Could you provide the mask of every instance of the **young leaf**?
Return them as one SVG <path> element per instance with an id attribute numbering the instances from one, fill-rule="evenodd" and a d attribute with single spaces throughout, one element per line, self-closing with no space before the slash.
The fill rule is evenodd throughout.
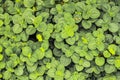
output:
<path id="1" fill-rule="evenodd" d="M 102 57 L 96 57 L 95 60 L 96 65 L 101 66 L 103 66 L 105 62 L 105 59 Z"/>
<path id="2" fill-rule="evenodd" d="M 28 46 L 26 46 L 22 48 L 22 54 L 25 56 L 30 58 L 32 53 L 32 49 Z"/>
<path id="3" fill-rule="evenodd" d="M 92 23 L 89 21 L 83 20 L 82 23 L 83 28 L 88 29 L 92 26 Z"/>
<path id="4" fill-rule="evenodd" d="M 29 28 L 26 29 L 26 34 L 29 35 L 35 34 L 36 30 L 35 27 L 34 27 L 31 25 L 27 27 Z"/>
<path id="5" fill-rule="evenodd" d="M 115 66 L 113 65 L 105 64 L 104 68 L 105 72 L 110 74 L 111 73 L 115 72 L 116 70 Z"/>
<path id="6" fill-rule="evenodd" d="M 116 53 L 117 47 L 115 44 L 110 44 L 108 47 L 109 52 L 113 55 L 117 54 Z"/>
<path id="7" fill-rule="evenodd" d="M 3 21 L 1 19 L 0 22 L 0 27 L 3 25 Z"/>
<path id="8" fill-rule="evenodd" d="M 34 5 L 35 1 L 33 0 L 24 0 L 23 2 L 25 7 L 32 7 Z"/>
<path id="9" fill-rule="evenodd" d="M 23 28 L 18 24 L 15 24 L 13 27 L 13 32 L 17 34 L 22 32 Z"/>
<path id="10" fill-rule="evenodd" d="M 103 52 L 103 54 L 105 58 L 109 58 L 111 55 L 107 50 Z"/>
<path id="11" fill-rule="evenodd" d="M 118 23 L 110 23 L 109 26 L 109 31 L 113 33 L 117 32 L 119 29 Z"/>
<path id="12" fill-rule="evenodd" d="M 61 64 L 65 65 L 63 66 L 67 66 L 71 63 L 71 59 L 63 55 L 60 57 L 60 60 Z"/>
<path id="13" fill-rule="evenodd" d="M 3 55 L 1 53 L 0 55 L 0 61 L 4 60 L 3 59 Z"/>

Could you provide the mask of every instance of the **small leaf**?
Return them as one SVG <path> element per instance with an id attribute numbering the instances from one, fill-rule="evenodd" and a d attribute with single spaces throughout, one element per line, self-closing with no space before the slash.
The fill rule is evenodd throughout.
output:
<path id="1" fill-rule="evenodd" d="M 0 27 L 3 25 L 3 21 L 1 19 L 0 22 Z"/>
<path id="2" fill-rule="evenodd" d="M 89 61 L 85 60 L 84 61 L 82 65 L 85 67 L 90 67 L 91 63 Z"/>
<path id="3" fill-rule="evenodd" d="M 83 20 L 82 23 L 83 28 L 88 29 L 92 26 L 92 23 L 89 21 L 87 21 Z"/>
<path id="4" fill-rule="evenodd" d="M 116 58 L 114 62 L 115 66 L 115 67 L 120 68 L 120 58 L 118 58 L 120 57 Z"/>
<path id="5" fill-rule="evenodd" d="M 39 27 L 42 21 L 42 16 L 40 15 L 36 17 L 35 17 L 33 21 L 33 23 L 36 28 Z"/>
<path id="6" fill-rule="evenodd" d="M 109 26 L 109 31 L 114 33 L 118 31 L 119 29 L 118 23 L 110 23 Z"/>
<path id="7" fill-rule="evenodd" d="M 28 46 L 24 47 L 22 49 L 22 54 L 25 56 L 30 58 L 32 53 L 32 49 Z"/>
<path id="8" fill-rule="evenodd" d="M 63 66 L 67 66 L 71 63 L 71 59 L 63 55 L 60 57 L 60 60 L 61 64 L 65 65 Z"/>
<path id="9" fill-rule="evenodd" d="M 103 52 L 103 54 L 105 58 L 109 58 L 111 55 L 107 50 Z"/>
<path id="10" fill-rule="evenodd" d="M 117 54 L 116 53 L 117 47 L 115 44 L 110 44 L 108 47 L 109 52 L 113 55 Z"/>
<path id="11" fill-rule="evenodd" d="M 114 65 L 105 64 L 104 68 L 106 73 L 112 73 L 116 71 L 116 69 Z"/>
<path id="12" fill-rule="evenodd" d="M 7 71 L 6 70 L 3 74 L 3 79 L 8 80 L 9 80 L 12 75 L 11 72 Z"/>
<path id="13" fill-rule="evenodd" d="M 3 59 L 3 55 L 1 53 L 0 55 L 0 61 L 4 60 Z"/>
<path id="14" fill-rule="evenodd" d="M 32 7 L 34 5 L 35 1 L 33 0 L 24 0 L 23 3 L 25 7 Z"/>
<path id="15" fill-rule="evenodd" d="M 81 71 L 85 68 L 83 66 L 79 65 L 75 65 L 76 70 L 79 71 Z"/>
<path id="16" fill-rule="evenodd" d="M 19 24 L 15 24 L 13 27 L 13 32 L 17 34 L 22 32 L 23 29 L 22 28 Z"/>
<path id="17" fill-rule="evenodd" d="M 36 31 L 35 27 L 34 27 L 31 25 L 27 27 L 29 28 L 26 29 L 26 34 L 31 35 L 35 33 Z"/>
<path id="18" fill-rule="evenodd" d="M 103 66 L 105 62 L 105 59 L 102 57 L 96 57 L 95 60 L 96 65 L 101 66 Z"/>
<path id="19" fill-rule="evenodd" d="M 42 36 L 41 34 L 37 34 L 36 37 L 38 40 L 38 41 L 42 42 L 40 41 L 43 41 Z"/>

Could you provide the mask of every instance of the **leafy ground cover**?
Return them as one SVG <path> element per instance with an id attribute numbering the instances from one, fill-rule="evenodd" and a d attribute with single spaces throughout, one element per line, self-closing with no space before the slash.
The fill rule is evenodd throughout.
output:
<path id="1" fill-rule="evenodd" d="M 0 0 L 0 80 L 120 80 L 120 22 L 120 0 Z"/>

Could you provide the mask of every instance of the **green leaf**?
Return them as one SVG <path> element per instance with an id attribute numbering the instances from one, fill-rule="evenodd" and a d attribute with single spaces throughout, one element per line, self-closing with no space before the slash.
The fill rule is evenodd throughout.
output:
<path id="1" fill-rule="evenodd" d="M 0 52 L 4 51 L 3 50 L 3 47 L 0 45 Z"/>
<path id="2" fill-rule="evenodd" d="M 109 58 L 107 58 L 107 63 L 111 64 L 115 64 L 114 63 L 115 58 L 112 56 Z"/>
<path id="3" fill-rule="evenodd" d="M 51 35 L 50 36 L 50 32 L 46 31 L 44 31 L 43 34 L 44 39 L 48 39 L 47 40 L 49 39 Z"/>
<path id="4" fill-rule="evenodd" d="M 3 59 L 3 55 L 1 53 L 0 55 L 0 61 L 4 60 Z"/>
<path id="5" fill-rule="evenodd" d="M 23 22 L 23 20 L 22 16 L 21 16 L 17 14 L 13 16 L 12 19 L 13 23 L 15 24 L 19 24 Z"/>
<path id="6" fill-rule="evenodd" d="M 0 22 L 0 27 L 3 25 L 3 21 L 1 19 Z"/>
<path id="7" fill-rule="evenodd" d="M 20 34 L 20 36 L 22 40 L 23 41 L 27 41 L 29 37 L 24 31 Z"/>
<path id="8" fill-rule="evenodd" d="M 102 25 L 104 21 L 102 19 L 98 19 L 95 23 L 97 26 L 98 27 L 102 26 Z"/>
<path id="9" fill-rule="evenodd" d="M 75 4 L 74 3 L 70 3 L 68 4 L 64 4 L 63 6 L 63 10 L 66 12 L 73 14 L 75 11 Z M 70 0 L 66 0 L 66 2 L 68 2 Z M 64 0 L 64 1 L 65 1 L 65 0 Z"/>
<path id="10" fill-rule="evenodd" d="M 40 15 L 38 15 L 38 16 L 34 18 L 33 23 L 36 28 L 39 28 L 37 27 L 42 26 L 40 25 L 42 21 L 42 18 L 44 18 Z"/>
<path id="11" fill-rule="evenodd" d="M 91 28 L 92 24 L 91 21 L 89 21 L 83 20 L 82 23 L 83 28 L 87 29 Z"/>
<path id="12" fill-rule="evenodd" d="M 105 58 L 109 58 L 111 55 L 107 50 L 103 52 L 103 54 Z"/>
<path id="13" fill-rule="evenodd" d="M 96 40 L 97 44 L 97 49 L 100 51 L 104 51 L 105 45 L 103 42 L 98 40 L 97 42 Z"/>
<path id="14" fill-rule="evenodd" d="M 24 0 L 23 3 L 25 7 L 32 7 L 35 3 L 35 1 L 33 0 Z"/>
<path id="15" fill-rule="evenodd" d="M 118 23 L 110 23 L 109 26 L 109 31 L 113 33 L 117 32 L 119 29 Z"/>
<path id="16" fill-rule="evenodd" d="M 75 37 L 71 37 L 73 38 L 67 38 L 66 41 L 69 45 L 73 45 L 75 42 Z"/>
<path id="17" fill-rule="evenodd" d="M 75 65 L 76 70 L 79 71 L 81 71 L 85 68 L 83 66 L 79 65 Z"/>
<path id="18" fill-rule="evenodd" d="M 40 67 L 39 68 L 38 66 L 37 71 L 40 76 L 43 76 L 46 70 L 46 66 L 42 66 Z"/>
<path id="19" fill-rule="evenodd" d="M 30 58 L 32 53 L 32 49 L 28 46 L 26 46 L 22 48 L 22 54 L 25 56 Z"/>
<path id="20" fill-rule="evenodd" d="M 89 60 L 87 61 L 92 61 L 94 57 L 93 54 L 89 53 L 88 52 L 85 56 L 85 59 Z"/>
<path id="21" fill-rule="evenodd" d="M 0 70 L 4 68 L 5 68 L 5 62 L 0 62 L 0 66 L 1 64 L 0 69 Z"/>
<path id="22" fill-rule="evenodd" d="M 120 58 L 118 56 L 114 61 L 115 67 L 120 68 Z"/>
<path id="23" fill-rule="evenodd" d="M 113 55 L 117 54 L 116 53 L 117 47 L 115 44 L 110 44 L 108 47 L 109 52 Z"/>
<path id="24" fill-rule="evenodd" d="M 104 69 L 106 73 L 112 73 L 116 71 L 116 69 L 114 65 L 105 64 Z"/>
<path id="25" fill-rule="evenodd" d="M 61 64 L 65 65 L 63 66 L 67 66 L 71 63 L 71 59 L 63 55 L 60 57 L 60 60 Z"/>
<path id="26" fill-rule="evenodd" d="M 85 67 L 90 67 L 91 63 L 89 61 L 85 60 L 84 61 L 82 65 Z"/>
<path id="27" fill-rule="evenodd" d="M 29 28 L 26 29 L 26 34 L 29 35 L 33 35 L 36 31 L 35 27 L 34 27 L 31 25 L 27 27 Z"/>
<path id="28" fill-rule="evenodd" d="M 7 71 L 6 70 L 3 74 L 3 79 L 8 80 L 9 80 L 12 75 L 11 72 Z"/>
<path id="29" fill-rule="evenodd" d="M 45 55 L 46 54 L 39 49 L 36 49 L 34 52 L 35 55 L 36 53 L 36 58 L 40 60 L 40 59 L 44 59 L 43 58 Z"/>
<path id="30" fill-rule="evenodd" d="M 54 77 L 55 75 L 56 69 L 54 68 L 50 68 L 52 69 L 49 69 L 47 73 L 49 75 L 47 76 Z"/>
<path id="31" fill-rule="evenodd" d="M 91 50 L 95 50 L 97 46 L 96 47 L 96 42 L 94 41 L 89 41 L 88 46 L 89 49 Z"/>
<path id="32" fill-rule="evenodd" d="M 94 18 L 98 18 L 100 15 L 100 11 L 99 10 L 95 8 L 92 8 L 88 11 L 90 11 L 90 17 L 94 19 Z"/>
<path id="33" fill-rule="evenodd" d="M 101 66 L 103 66 L 105 62 L 105 59 L 102 57 L 96 57 L 95 60 L 96 65 Z"/>
<path id="34" fill-rule="evenodd" d="M 32 65 L 31 67 L 31 65 L 27 65 L 27 69 L 29 73 L 30 71 L 30 73 L 35 71 L 36 70 L 38 65 L 36 64 Z"/>
<path id="35" fill-rule="evenodd" d="M 67 79 L 71 76 L 71 72 L 68 70 L 66 70 L 65 73 L 65 79 Z"/>
<path id="36" fill-rule="evenodd" d="M 94 69 L 93 67 L 86 69 L 86 73 L 93 73 Z"/>
<path id="37" fill-rule="evenodd" d="M 74 53 L 71 57 L 72 61 L 75 63 L 79 63 L 79 59 L 80 59 L 79 55 Z"/>
<path id="38" fill-rule="evenodd" d="M 22 32 L 23 28 L 18 24 L 15 24 L 12 29 L 13 29 L 13 32 L 17 34 Z"/>
<path id="39" fill-rule="evenodd" d="M 23 68 L 24 70 L 24 66 L 20 66 L 16 69 L 14 70 L 16 71 L 14 71 L 16 75 L 21 76 L 19 75 L 23 75 L 24 71 Z"/>
<path id="40" fill-rule="evenodd" d="M 73 26 L 66 25 L 65 27 L 64 25 L 64 28 L 61 33 L 61 37 L 64 38 L 73 37 L 74 35 L 74 30 Z"/>
<path id="41" fill-rule="evenodd" d="M 40 19 L 36 18 L 34 22 L 34 24 L 37 28 L 37 29 L 39 32 L 43 32 L 47 30 L 48 27 L 46 23 L 45 22 L 41 22 L 41 21 L 42 19 L 42 17 L 39 17 Z M 37 23 L 37 19 L 38 19 L 38 20 L 42 23 Z M 37 26 L 38 26 L 39 27 L 37 27 Z"/>
<path id="42" fill-rule="evenodd" d="M 29 74 L 29 79 L 36 80 L 36 78 L 40 75 L 36 72 L 33 72 Z"/>

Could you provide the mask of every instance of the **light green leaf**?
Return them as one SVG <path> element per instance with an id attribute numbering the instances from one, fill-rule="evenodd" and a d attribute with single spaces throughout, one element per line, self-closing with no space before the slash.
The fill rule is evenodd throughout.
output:
<path id="1" fill-rule="evenodd" d="M 109 58 L 111 55 L 107 50 L 103 52 L 103 54 L 105 58 Z"/>
<path id="2" fill-rule="evenodd" d="M 79 71 L 81 71 L 85 68 L 83 66 L 79 65 L 75 65 L 76 70 Z"/>
<path id="3" fill-rule="evenodd" d="M 105 59 L 102 57 L 96 57 L 95 60 L 96 65 L 101 66 L 103 66 L 105 62 Z"/>
<path id="4" fill-rule="evenodd" d="M 0 69 L 0 70 L 4 68 L 5 68 L 5 64 L 7 63 L 3 62 L 0 62 L 0 66 L 1 64 Z"/>
<path id="5" fill-rule="evenodd" d="M 13 29 L 13 32 L 17 34 L 22 32 L 23 28 L 18 24 L 15 24 L 12 29 Z"/>
<path id="6" fill-rule="evenodd" d="M 7 71 L 6 70 L 3 74 L 3 79 L 8 80 L 9 80 L 12 75 L 11 72 Z"/>
<path id="7" fill-rule="evenodd" d="M 83 28 L 88 29 L 92 26 L 92 23 L 89 21 L 83 20 L 82 23 Z"/>
<path id="8" fill-rule="evenodd" d="M 1 53 L 0 55 L 0 61 L 4 60 L 3 59 L 3 55 Z"/>
<path id="9" fill-rule="evenodd" d="M 49 75 L 47 76 L 54 77 L 55 75 L 56 69 L 54 68 L 50 68 L 52 69 L 49 69 L 47 73 Z"/>
<path id="10" fill-rule="evenodd" d="M 98 18 L 100 15 L 100 11 L 99 10 L 95 8 L 92 8 L 88 11 L 90 11 L 90 17 L 94 19 L 94 18 Z"/>
<path id="11" fill-rule="evenodd" d="M 73 45 L 75 42 L 75 37 L 71 37 L 73 38 L 67 38 L 66 41 L 69 45 Z"/>
<path id="12" fill-rule="evenodd" d="M 41 59 L 44 57 L 45 53 L 40 50 L 41 49 L 36 49 L 34 52 L 34 53 L 36 56 L 36 58 L 40 60 Z"/>
<path id="13" fill-rule="evenodd" d="M 117 47 L 115 44 L 110 44 L 108 47 L 109 52 L 113 55 L 117 54 L 116 53 Z"/>
<path id="14" fill-rule="evenodd" d="M 24 0 L 23 3 L 25 7 L 31 7 L 35 4 L 35 0 Z"/>
<path id="15" fill-rule="evenodd" d="M 118 56 L 114 61 L 115 67 L 120 68 L 120 58 Z"/>
<path id="16" fill-rule="evenodd" d="M 3 25 L 3 21 L 1 19 L 0 22 L 0 27 Z"/>
<path id="17" fill-rule="evenodd" d="M 91 63 L 89 61 L 85 60 L 84 61 L 82 65 L 85 67 L 90 67 Z"/>
<path id="18" fill-rule="evenodd" d="M 112 73 L 116 71 L 116 69 L 114 65 L 105 64 L 104 69 L 106 73 Z"/>
<path id="19" fill-rule="evenodd" d="M 33 19 L 33 23 L 36 28 L 40 26 L 42 25 L 40 25 L 42 21 L 42 17 L 43 16 L 39 15 Z"/>
<path id="20" fill-rule="evenodd" d="M 34 72 L 37 68 L 38 65 L 36 64 L 32 65 L 31 67 L 31 65 L 27 65 L 27 71 L 31 73 L 32 72 Z"/>
<path id="21" fill-rule="evenodd" d="M 14 73 L 19 76 L 23 74 L 24 72 L 23 68 L 24 70 L 24 66 L 20 66 L 16 69 L 15 69 Z"/>
<path id="22" fill-rule="evenodd" d="M 28 46 L 24 47 L 22 49 L 22 53 L 25 57 L 26 56 L 30 58 L 32 53 L 32 49 Z"/>
<path id="23" fill-rule="evenodd" d="M 35 33 L 36 31 L 35 27 L 34 27 L 31 25 L 27 27 L 29 28 L 26 29 L 26 34 L 31 35 Z"/>
<path id="24" fill-rule="evenodd" d="M 109 26 L 109 31 L 113 33 L 117 32 L 119 29 L 118 23 L 110 23 Z"/>
<path id="25" fill-rule="evenodd" d="M 60 57 L 60 60 L 61 64 L 65 65 L 63 66 L 67 66 L 71 63 L 71 59 L 63 55 Z"/>

